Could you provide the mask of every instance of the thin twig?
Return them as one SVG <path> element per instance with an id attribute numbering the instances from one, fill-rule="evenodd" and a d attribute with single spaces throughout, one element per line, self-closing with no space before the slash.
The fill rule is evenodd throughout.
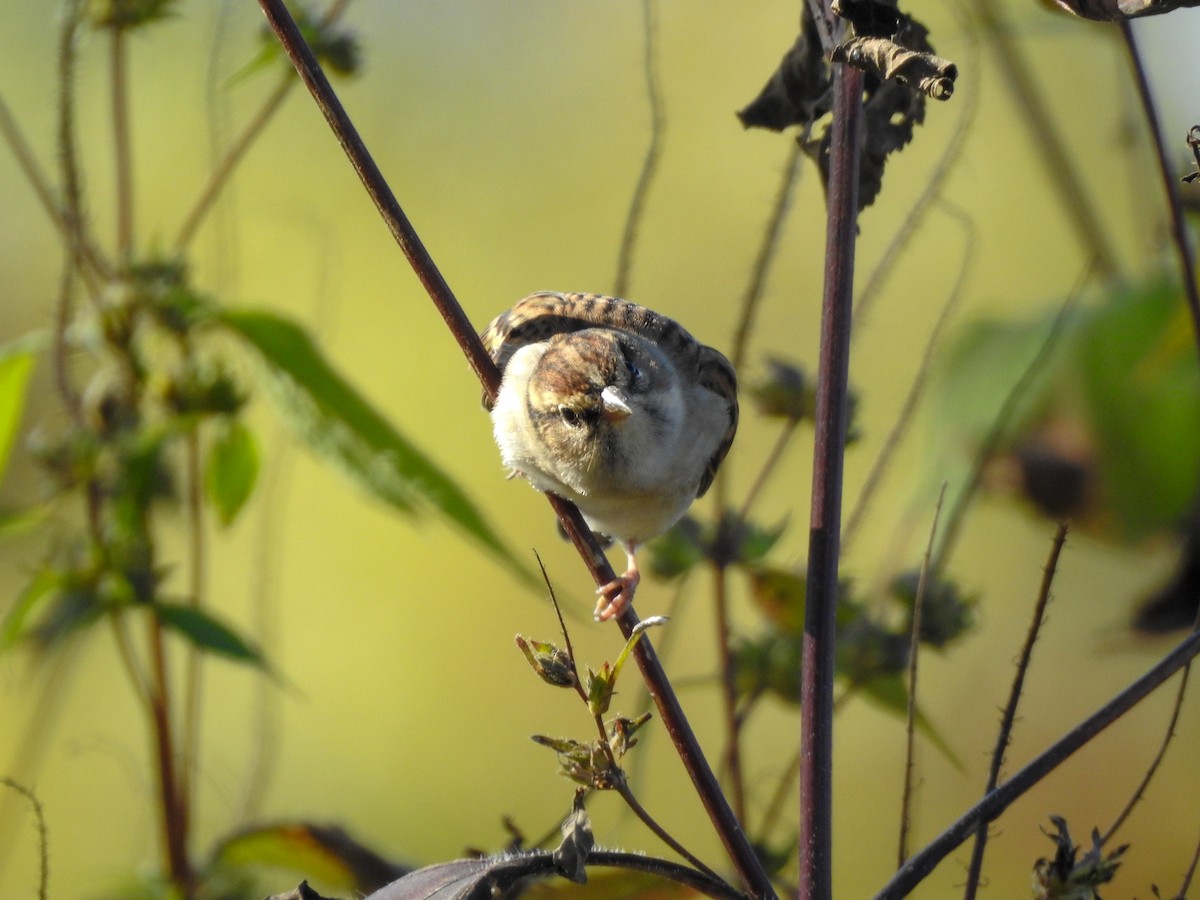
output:
<path id="1" fill-rule="evenodd" d="M 1003 441 L 1019 404 L 1025 399 L 1030 385 L 1048 361 L 1081 297 L 1083 288 L 1090 279 L 1096 265 L 1091 262 L 1081 274 L 1075 286 L 1060 307 L 1044 339 L 1006 396 L 976 453 L 965 483 L 955 499 L 947 518 L 947 524 L 935 555 L 934 571 L 941 571 L 952 552 L 967 511 L 981 483 L 984 469 Z"/>
<path id="2" fill-rule="evenodd" d="M 1002 15 L 997 0 L 974 0 L 974 10 L 988 38 L 987 44 L 995 51 L 1003 75 L 1021 113 L 1019 118 L 1045 167 L 1051 188 L 1057 192 L 1088 258 L 1092 259 L 1100 274 L 1107 279 L 1117 275 L 1116 257 L 1089 192 L 1081 182 L 1076 165 L 1071 161 L 1056 118 L 1050 112 L 1031 75 L 1035 68 L 1022 53 Z"/>
<path id="3" fill-rule="evenodd" d="M 744 900 L 743 895 L 731 887 L 721 879 L 708 877 L 685 867 L 663 860 L 656 859 L 639 854 L 608 850 L 592 850 L 588 856 L 588 866 L 606 866 L 650 873 L 682 884 L 707 896 L 724 900 Z"/>
<path id="4" fill-rule="evenodd" d="M 736 370 L 740 370 L 745 359 L 750 336 L 761 299 L 764 293 L 766 280 L 780 243 L 785 223 L 805 157 L 800 141 L 792 141 L 781 174 L 775 197 L 751 272 L 751 276 L 741 301 L 741 312 L 731 345 L 730 360 Z"/>
<path id="5" fill-rule="evenodd" d="M 624 778 L 619 778 L 614 788 L 638 819 L 653 833 L 676 853 L 687 861 L 690 865 L 714 880 L 723 881 L 719 875 L 686 848 L 659 824 L 645 809 L 635 796 Z M 603 726 L 601 722 L 601 730 L 603 734 Z M 604 746 L 608 746 L 606 741 Z"/>
<path id="6" fill-rule="evenodd" d="M 188 604 L 196 609 L 203 609 L 205 605 L 205 586 L 206 552 L 200 438 L 198 430 L 194 428 L 185 438 L 186 511 L 189 549 L 188 567 L 189 589 Z M 193 803 L 192 778 L 198 765 L 201 727 L 203 655 L 196 646 L 189 645 L 186 650 L 183 693 L 184 703 L 181 748 L 180 795 L 185 812 L 190 818 Z"/>
<path id="7" fill-rule="evenodd" d="M 770 477 L 776 469 L 788 445 L 797 432 L 797 428 L 800 423 L 799 419 L 788 419 L 777 437 L 745 497 L 737 515 L 737 524 L 746 522 L 754 503 L 758 498 Z"/>
<path id="8" fill-rule="evenodd" d="M 790 760 L 788 766 L 781 775 L 764 812 L 758 830 L 758 843 L 765 846 L 771 830 L 775 824 L 782 816 L 784 808 L 788 801 L 793 799 L 793 789 L 800 772 L 800 754 L 798 748 L 796 752 L 782 757 Z"/>
<path id="9" fill-rule="evenodd" d="M 895 454 L 915 420 L 916 407 L 924 395 L 935 355 L 945 331 L 964 294 L 963 290 L 974 253 L 977 229 L 973 220 L 964 212 L 952 204 L 942 203 L 947 212 L 963 224 L 966 237 L 962 261 L 956 281 L 946 298 L 925 343 L 921 360 L 893 424 L 864 481 L 843 532 L 843 553 L 851 545 L 858 532 L 883 477 L 895 458 Z"/>
<path id="10" fill-rule="evenodd" d="M 0 775 L 0 784 L 6 785 L 26 798 L 30 803 L 35 819 L 35 827 L 38 834 L 39 856 L 39 878 L 37 896 L 40 900 L 48 900 L 49 848 L 48 829 L 42 805 L 33 791 L 13 779 Z"/>
<path id="11" fill-rule="evenodd" d="M 1141 799 L 1159 767 L 1174 736 L 1189 678 L 1190 666 L 1185 666 L 1182 671 L 1179 686 L 1165 733 L 1158 749 L 1144 776 L 1126 805 L 1100 840 L 1100 844 L 1106 844 L 1112 839 Z"/>
<path id="12" fill-rule="evenodd" d="M 906 735 L 905 772 L 902 796 L 898 858 L 898 864 L 902 865 L 908 855 L 908 837 L 911 825 L 911 808 L 915 762 L 916 705 L 919 653 L 924 601 L 931 564 L 933 546 L 947 486 L 943 482 L 935 509 L 913 603 L 909 660 L 908 692 L 906 714 Z"/>
<path id="13" fill-rule="evenodd" d="M 941 200 L 949 208 L 941 194 L 942 189 L 959 158 L 964 147 L 979 104 L 979 92 L 970 92 L 958 121 L 933 170 L 930 174 L 920 194 L 871 273 L 870 277 L 855 300 L 853 327 L 857 328 L 872 306 L 888 276 L 912 237 L 919 233 L 922 222 L 935 201 Z M 975 59 L 977 55 L 978 39 L 976 29 L 967 26 L 963 32 L 968 36 L 966 52 L 959 61 L 961 71 L 976 71 Z"/>
<path id="14" fill-rule="evenodd" d="M 174 242 L 175 255 L 182 256 L 194 238 L 197 231 L 240 163 L 281 107 L 283 102 L 297 82 L 292 71 L 286 71 L 265 100 L 211 171 L 207 181 L 185 217 Z M 319 27 L 326 28 L 338 19 L 350 0 L 334 0 L 322 17 Z"/>
<path id="15" fill-rule="evenodd" d="M 830 169 L 827 188 L 828 210 L 817 398 L 814 418 L 815 434 L 804 637 L 801 671 L 801 751 L 799 861 L 800 900 L 829 900 L 832 896 L 832 742 L 835 630 L 840 550 L 841 510 L 848 399 L 848 377 L 862 117 L 862 72 L 842 64 L 835 67 Z"/>
<path id="16" fill-rule="evenodd" d="M 727 782 L 731 796 L 731 804 L 735 815 L 739 821 L 746 822 L 745 787 L 741 759 L 740 727 L 736 708 L 738 695 L 736 673 L 733 656 L 733 636 L 729 613 L 728 567 L 722 563 L 713 564 L 713 595 L 716 614 L 716 636 L 720 670 L 721 697 L 726 737 L 723 766 L 727 774 Z"/>
<path id="17" fill-rule="evenodd" d="M 635 248 L 639 227 L 644 216 L 646 201 L 661 158 L 662 137 L 665 127 L 665 113 L 658 85 L 656 31 L 654 16 L 654 0 L 642 0 L 644 45 L 643 66 L 646 93 L 651 119 L 650 138 L 627 214 L 619 248 L 614 293 L 622 298 L 629 289 Z"/>
<path id="18" fill-rule="evenodd" d="M 1200 352 L 1200 288 L 1197 284 L 1194 252 L 1188 232 L 1177 178 L 1172 169 L 1160 128 L 1153 94 L 1130 21 L 1122 17 L 1119 22 L 1121 34 L 1129 55 L 1134 77 L 1143 111 L 1146 117 L 1157 164 L 1167 202 L 1171 233 L 1178 257 L 1184 293 L 1192 320 L 1193 335 Z"/>
<path id="19" fill-rule="evenodd" d="M 63 207 L 60 216 L 53 218 L 61 224 L 65 244 L 75 267 L 85 281 L 94 302 L 97 293 L 93 271 L 106 278 L 111 268 L 91 247 L 87 236 L 81 176 L 79 168 L 75 129 L 74 100 L 75 44 L 83 0 L 72 0 L 64 11 L 58 51 L 58 104 L 57 141 L 58 159 L 63 185 Z M 69 309 L 64 317 L 60 312 L 60 317 L 69 321 Z"/>
<path id="20" fill-rule="evenodd" d="M 1148 671 L 971 808 L 920 851 L 908 859 L 892 878 L 876 895 L 876 900 L 897 900 L 908 895 L 943 859 L 958 847 L 982 825 L 992 821 L 1057 767 L 1159 687 L 1200 652 L 1200 632 L 1193 632 Z"/>
<path id="21" fill-rule="evenodd" d="M 635 796 L 615 755 L 601 714 L 593 712 L 592 717 L 599 736 L 599 744 L 613 775 L 613 788 L 622 798 L 631 812 L 655 835 L 690 864 L 709 877 L 721 881 L 720 876 L 688 850 L 654 819 Z M 534 550 L 535 556 L 559 623 L 565 646 L 565 651 L 573 672 L 573 687 L 585 706 L 590 706 L 588 694 L 579 673 L 573 645 L 556 593 L 540 555 Z"/>
<path id="22" fill-rule="evenodd" d="M 490 397 L 494 398 L 499 386 L 499 371 L 372 158 L 281 0 L 258 0 L 269 23 L 314 98 L 389 229 Z M 757 897 L 775 896 L 769 879 L 724 796 L 655 653 L 651 641 L 643 637 L 633 654 L 654 698 L 661 719 L 734 866 L 750 895 Z M 594 536 L 573 504 L 547 493 L 548 500 L 598 586 L 612 581 L 616 576 Z M 640 620 L 630 606 L 618 619 L 619 628 L 628 640 Z"/>
<path id="23" fill-rule="evenodd" d="M 1018 658 L 1017 667 L 1009 697 L 1003 711 L 998 737 L 993 751 L 984 793 L 985 797 L 994 791 L 999 782 L 1027 672 L 1050 598 L 1050 592 L 1060 555 L 1066 540 L 1068 526 L 1065 522 L 1058 525 L 1049 557 L 1043 571 L 1043 577 L 1026 637 Z M 981 822 L 977 828 L 964 893 L 965 900 L 974 900 L 979 886 L 988 834 L 987 822 Z"/>
<path id="24" fill-rule="evenodd" d="M 1193 855 L 1178 892 L 1177 897 L 1181 900 L 1186 900 L 1187 894 L 1200 862 L 1200 841 L 1198 839 Z"/>
<path id="25" fill-rule="evenodd" d="M 215 165 L 199 195 L 185 216 L 174 241 L 174 248 L 176 256 L 182 256 L 188 248 L 215 201 L 220 195 L 239 164 L 280 108 L 297 81 L 291 72 L 287 72 L 281 78 L 265 101 L 238 136 L 229 146 L 221 160 Z"/>
<path id="26" fill-rule="evenodd" d="M 134 193 L 132 170 L 133 166 L 128 105 L 127 56 L 126 30 L 118 25 L 111 28 L 110 58 L 111 100 L 115 170 L 117 259 L 121 265 L 127 265 L 132 257 L 134 236 L 133 215 Z"/>
<path id="27" fill-rule="evenodd" d="M 25 177 L 32 188 L 45 213 L 66 238 L 66 229 L 58 203 L 48 178 L 42 170 L 32 150 L 23 135 L 6 102 L 0 96 L 0 133 L 8 145 Z"/>

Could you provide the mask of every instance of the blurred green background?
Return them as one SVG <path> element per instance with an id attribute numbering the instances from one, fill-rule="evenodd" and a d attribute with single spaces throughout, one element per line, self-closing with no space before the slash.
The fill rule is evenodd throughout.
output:
<path id="1" fill-rule="evenodd" d="M 571 789 L 529 734 L 591 736 L 579 703 L 538 683 L 511 642 L 516 632 L 552 639 L 558 627 L 548 606 L 446 525 L 402 520 L 290 442 L 260 399 L 251 418 L 265 446 L 264 484 L 234 528 L 211 533 L 208 592 L 222 616 L 259 637 L 284 679 L 265 688 L 254 672 L 217 661 L 207 667 L 196 852 L 243 822 L 298 818 L 338 822 L 389 856 L 424 864 L 504 843 L 503 814 L 538 835 L 568 811 Z M 478 326 L 534 289 L 611 291 L 621 228 L 649 136 L 640 2 L 361 2 L 344 16 L 367 53 L 363 75 L 335 87 L 462 305 Z M 571 634 L 581 658 L 596 665 L 620 651 L 617 629 L 590 624 L 590 584 L 541 497 L 503 476 L 476 383 L 306 94 L 297 89 L 245 162 L 189 257 L 193 283 L 226 304 L 276 308 L 308 323 L 349 380 L 460 481 L 520 554 L 536 548 L 574 610 Z M 863 438 L 847 459 L 847 498 L 852 503 L 919 364 L 927 333 L 969 259 L 957 326 L 977 318 L 1042 316 L 1078 282 L 1085 260 L 972 10 L 940 4 L 908 9 L 930 26 L 933 45 L 962 71 L 952 101 L 930 107 L 912 145 L 889 161 L 882 196 L 861 218 L 859 285 L 869 278 L 958 129 L 971 118 L 962 154 L 941 193 L 971 219 L 971 248 L 960 220 L 935 207 L 918 229 L 855 337 L 853 369 Z M 797 34 L 797 3 L 656 3 L 654 8 L 665 127 L 661 167 L 642 222 L 628 297 L 683 321 L 700 339 L 726 349 L 791 137 L 743 129 L 733 114 L 755 96 Z M 87 897 L 157 859 L 146 731 L 105 632 L 96 631 L 56 667 L 21 651 L 0 658 L 0 770 L 37 790 L 50 826 L 51 897 Z M 130 41 L 138 247 L 168 248 L 217 153 L 261 102 L 277 73 L 232 78 L 257 54 L 261 14 L 248 2 L 183 2 L 179 14 Z M 950 573 L 982 596 L 979 630 L 945 656 L 925 656 L 920 703 L 963 767 L 920 742 L 914 844 L 919 846 L 976 800 L 1054 527 L 1008 501 L 984 500 L 969 519 Z M 1011 0 L 1002 6 L 1128 275 L 1170 266 L 1157 180 L 1116 30 Z M 1133 603 L 1170 571 L 1171 541 L 1120 550 L 1082 536 L 1069 539 L 1006 769 L 1011 772 L 1148 667 L 1168 643 L 1133 640 L 1124 627 Z M 1066 817 L 1078 840 L 1112 820 L 1141 776 L 1165 728 L 1170 689 L 1155 696 L 1013 808 L 996 827 L 986 866 L 990 897 L 1026 896 L 1030 867 L 1053 846 L 1039 831 L 1051 813 Z M 903 722 L 857 699 L 837 715 L 834 855 L 838 897 L 868 896 L 894 868 L 904 741 Z M 741 377 L 752 381 L 772 354 L 815 367 L 824 225 L 823 188 L 805 166 Z M 1149 897 L 1152 882 L 1173 890 L 1196 842 L 1200 719 L 1187 703 L 1171 753 L 1123 837 L 1132 843 L 1113 895 Z M 919 560 L 935 502 L 930 477 L 960 450 L 939 444 L 942 422 L 924 420 L 903 450 L 845 564 L 859 584 L 880 583 Z M 0 152 L 0 340 L 50 325 L 63 254 L 57 237 L 8 151 Z M 9 3 L 0 37 L 0 90 L 47 170 L 55 165 L 55 5 Z M 696 577 L 673 623 L 667 667 L 713 760 L 722 746 L 708 582 Z M 88 208 L 100 235 L 111 236 L 113 181 L 105 48 L 98 35 L 82 44 L 77 99 Z M 704 858 L 721 867 L 721 850 L 669 745 L 651 725 L 635 753 L 647 757 L 634 785 L 647 807 Z M 1181 11 L 1142 33 L 1166 99 L 1167 133 L 1183 167 L 1183 132 L 1200 117 L 1186 54 L 1163 50 L 1197 20 Z M 790 522 L 773 558 L 801 564 L 805 555 L 810 451 L 803 431 L 758 508 L 763 522 Z M 745 763 L 753 808 L 761 810 L 798 744 L 796 710 L 772 702 L 750 722 Z M 33 897 L 39 853 L 26 805 L 0 794 L 0 897 Z M 71 526 L 68 512 L 0 546 L 0 610 L 18 593 L 52 532 Z M 743 425 L 728 463 L 733 498 L 743 495 L 777 433 L 744 402 Z M 661 850 L 607 795 L 589 803 L 600 844 Z M 63 421 L 47 365 L 38 369 L 23 431 L 52 430 Z M 2 503 L 17 508 L 40 496 L 37 470 L 19 453 L 0 489 Z M 957 897 L 969 852 L 964 847 L 921 886 L 918 897 Z M 642 616 L 664 611 L 674 589 L 647 580 L 636 602 Z M 735 579 L 734 625 L 753 634 L 760 617 Z M 182 531 L 163 534 L 164 555 L 184 553 Z"/>

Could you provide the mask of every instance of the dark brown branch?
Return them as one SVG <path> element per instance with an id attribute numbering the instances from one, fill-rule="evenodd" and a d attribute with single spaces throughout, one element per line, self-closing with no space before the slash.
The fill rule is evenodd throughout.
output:
<path id="1" fill-rule="evenodd" d="M 281 0 L 258 0 L 269 23 L 314 98 L 384 220 L 489 395 L 494 398 L 499 386 L 500 374 L 475 331 L 383 177 Z M 633 652 L 665 727 L 746 889 L 754 897 L 775 896 L 768 878 L 722 792 L 648 639 L 643 638 Z M 548 493 L 549 501 L 598 586 L 612 581 L 616 576 L 594 537 L 574 505 Z M 628 638 L 640 620 L 631 607 L 617 620 L 622 632 Z"/>
<path id="2" fill-rule="evenodd" d="M 941 862 L 981 826 L 997 818 L 1011 805 L 1062 763 L 1149 695 L 1200 653 L 1200 632 L 1193 632 L 1151 669 L 1028 764 L 1007 781 L 988 794 L 918 853 L 911 857 L 876 895 L 876 900 L 897 900 L 907 895 Z"/>

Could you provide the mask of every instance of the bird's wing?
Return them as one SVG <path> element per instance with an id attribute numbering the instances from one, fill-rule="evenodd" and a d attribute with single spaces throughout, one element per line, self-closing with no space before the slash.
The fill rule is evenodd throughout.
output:
<path id="1" fill-rule="evenodd" d="M 728 452 L 736 434 L 739 416 L 736 373 L 732 365 L 723 354 L 711 347 L 701 345 L 698 363 L 698 379 L 700 384 L 726 401 L 728 412 L 728 423 L 722 438 L 707 465 L 697 491 L 697 497 L 702 497 L 710 487 L 718 468 Z"/>

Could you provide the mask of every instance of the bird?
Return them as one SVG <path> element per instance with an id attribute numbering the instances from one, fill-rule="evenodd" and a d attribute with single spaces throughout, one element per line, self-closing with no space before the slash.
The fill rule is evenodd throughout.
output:
<path id="1" fill-rule="evenodd" d="M 521 475 L 535 487 L 575 503 L 591 529 L 621 542 L 627 557 L 627 571 L 599 588 L 595 617 L 599 622 L 621 615 L 630 605 L 640 579 L 636 550 L 642 543 L 669 529 L 708 488 L 732 444 L 738 424 L 737 378 L 724 354 L 699 342 L 679 322 L 628 300 L 592 293 L 546 292 L 532 293 L 492 320 L 480 337 L 503 377 L 493 402 L 483 398 L 492 418 L 494 437 L 510 476 Z"/>

